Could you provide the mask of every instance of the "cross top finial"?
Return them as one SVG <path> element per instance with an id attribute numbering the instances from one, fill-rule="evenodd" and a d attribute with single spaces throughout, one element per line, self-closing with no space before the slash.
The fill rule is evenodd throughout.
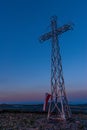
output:
<path id="1" fill-rule="evenodd" d="M 57 21 L 57 16 L 55 15 L 50 18 L 52 22 L 53 21 Z"/>

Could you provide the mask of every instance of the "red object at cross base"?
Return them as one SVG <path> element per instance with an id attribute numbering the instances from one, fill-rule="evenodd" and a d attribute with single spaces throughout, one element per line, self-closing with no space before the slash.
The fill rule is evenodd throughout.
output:
<path id="1" fill-rule="evenodd" d="M 51 98 L 51 94 L 47 93 L 45 95 L 45 99 L 43 107 L 43 111 L 45 111 L 49 100 Z"/>

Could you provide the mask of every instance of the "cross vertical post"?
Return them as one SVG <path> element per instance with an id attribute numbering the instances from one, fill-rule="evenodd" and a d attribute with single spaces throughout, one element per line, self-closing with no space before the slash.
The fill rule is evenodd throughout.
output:
<path id="1" fill-rule="evenodd" d="M 51 50 L 51 98 L 49 104 L 48 114 L 47 118 L 50 119 L 55 119 L 66 120 L 66 119 L 71 117 L 71 112 L 69 107 L 67 98 L 65 89 L 65 85 L 63 75 L 62 65 L 60 51 L 59 43 L 58 39 L 59 35 L 60 35 L 65 32 L 72 29 L 73 28 L 71 24 L 67 24 L 62 26 L 62 27 L 57 28 L 57 17 L 55 16 L 54 15 L 51 19 L 51 27 L 52 31 L 45 34 L 40 37 L 40 41 L 43 42 L 50 39 L 52 40 L 51 47 L 52 45 Z"/>

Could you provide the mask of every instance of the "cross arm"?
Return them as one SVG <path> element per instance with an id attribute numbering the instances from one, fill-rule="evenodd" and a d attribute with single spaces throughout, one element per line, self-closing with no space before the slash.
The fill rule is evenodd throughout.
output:
<path id="1" fill-rule="evenodd" d="M 49 32 L 45 34 L 41 36 L 40 35 L 39 41 L 42 42 L 43 42 L 51 38 L 52 36 L 52 32 Z"/>
<path id="2" fill-rule="evenodd" d="M 60 35 L 65 32 L 69 30 L 72 30 L 73 28 L 73 24 L 67 24 L 63 25 L 62 27 L 59 27 L 56 31 L 58 36 L 59 35 Z"/>
<path id="3" fill-rule="evenodd" d="M 43 42 L 50 39 L 50 37 L 51 39 L 53 35 L 55 32 L 57 36 L 60 35 L 65 32 L 69 30 L 72 30 L 73 28 L 73 24 L 66 24 L 58 28 L 53 32 L 49 32 L 45 34 L 44 33 L 41 37 L 40 35 L 39 41 L 42 42 Z"/>

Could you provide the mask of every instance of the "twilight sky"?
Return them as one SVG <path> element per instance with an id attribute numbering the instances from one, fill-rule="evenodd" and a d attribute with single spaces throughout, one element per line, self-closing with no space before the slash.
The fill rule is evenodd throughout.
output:
<path id="1" fill-rule="evenodd" d="M 68 94 L 69 102 L 80 102 L 82 103 L 87 102 L 87 0 L 4 0 L 0 2 L 0 103 L 18 103 L 39 102 L 44 100 L 45 92 L 50 92 L 50 70 L 51 70 L 50 66 L 51 44 L 51 40 L 47 41 L 42 44 L 39 43 L 39 37 L 46 32 L 50 31 L 50 17 L 54 15 L 58 16 L 58 26 L 68 23 L 74 23 L 75 25 L 73 31 L 69 31 L 65 33 L 60 36 L 59 40 L 61 51 L 63 70 L 64 77 L 67 94 Z"/>

